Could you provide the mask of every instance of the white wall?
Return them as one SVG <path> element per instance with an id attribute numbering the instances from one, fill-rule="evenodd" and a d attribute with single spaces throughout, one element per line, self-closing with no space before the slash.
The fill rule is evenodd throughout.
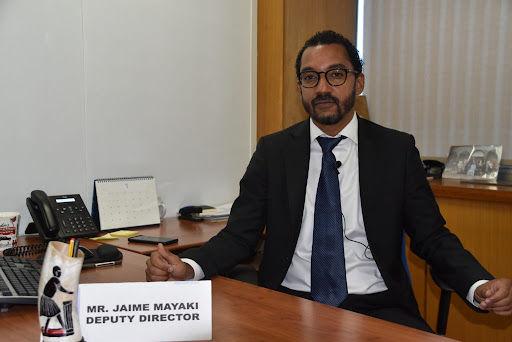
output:
<path id="1" fill-rule="evenodd" d="M 238 192 L 238 183 L 250 158 L 255 139 L 255 75 L 256 5 L 254 0 L 187 0 L 43 0 L 39 1 L 0 0 L 0 130 L 1 134 L 0 211 L 21 211 L 21 231 L 32 219 L 25 206 L 25 199 L 33 189 L 42 189 L 50 195 L 80 193 L 90 210 L 93 182 L 95 178 L 152 175 L 156 177 L 158 193 L 168 207 L 168 216 L 172 216 L 179 207 L 188 204 L 220 204 L 233 201 Z"/>

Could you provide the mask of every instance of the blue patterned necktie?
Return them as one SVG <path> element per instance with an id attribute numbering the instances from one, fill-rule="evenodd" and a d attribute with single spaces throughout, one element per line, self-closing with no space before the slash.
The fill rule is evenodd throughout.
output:
<path id="1" fill-rule="evenodd" d="M 315 205 L 313 239 L 311 263 L 311 295 L 315 301 L 334 306 L 339 306 L 346 298 L 348 294 L 347 286 L 343 238 L 343 233 L 340 191 L 336 161 L 332 150 L 345 136 L 337 138 L 326 138 L 318 137 L 317 140 L 322 148 L 323 153 L 322 162 L 322 167 L 317 190 Z"/>

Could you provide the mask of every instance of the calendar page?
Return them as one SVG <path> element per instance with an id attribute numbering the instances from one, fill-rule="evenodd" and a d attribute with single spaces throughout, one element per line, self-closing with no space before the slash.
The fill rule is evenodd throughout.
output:
<path id="1" fill-rule="evenodd" d="M 123 228 L 151 225 L 160 223 L 156 186 L 154 177 L 135 177 L 131 178 L 101 179 L 95 181 L 95 192 L 97 200 L 100 227 L 101 231 Z"/>

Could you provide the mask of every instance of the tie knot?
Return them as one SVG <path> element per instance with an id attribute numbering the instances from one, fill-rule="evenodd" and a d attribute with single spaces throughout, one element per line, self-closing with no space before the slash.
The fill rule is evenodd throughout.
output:
<path id="1" fill-rule="evenodd" d="M 323 153 L 333 152 L 332 151 L 337 144 L 342 140 L 346 138 L 345 136 L 341 136 L 337 138 L 317 137 L 317 141 L 318 141 L 322 149 Z"/>

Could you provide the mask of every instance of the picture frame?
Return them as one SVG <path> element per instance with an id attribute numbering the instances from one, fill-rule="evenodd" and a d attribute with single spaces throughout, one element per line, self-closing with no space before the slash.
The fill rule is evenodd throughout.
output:
<path id="1" fill-rule="evenodd" d="M 502 155 L 502 145 L 461 145 L 459 146 L 451 146 L 449 154 L 446 163 L 443 178 L 447 178 L 469 180 L 481 179 L 492 180 L 496 180 L 498 173 Z"/>

